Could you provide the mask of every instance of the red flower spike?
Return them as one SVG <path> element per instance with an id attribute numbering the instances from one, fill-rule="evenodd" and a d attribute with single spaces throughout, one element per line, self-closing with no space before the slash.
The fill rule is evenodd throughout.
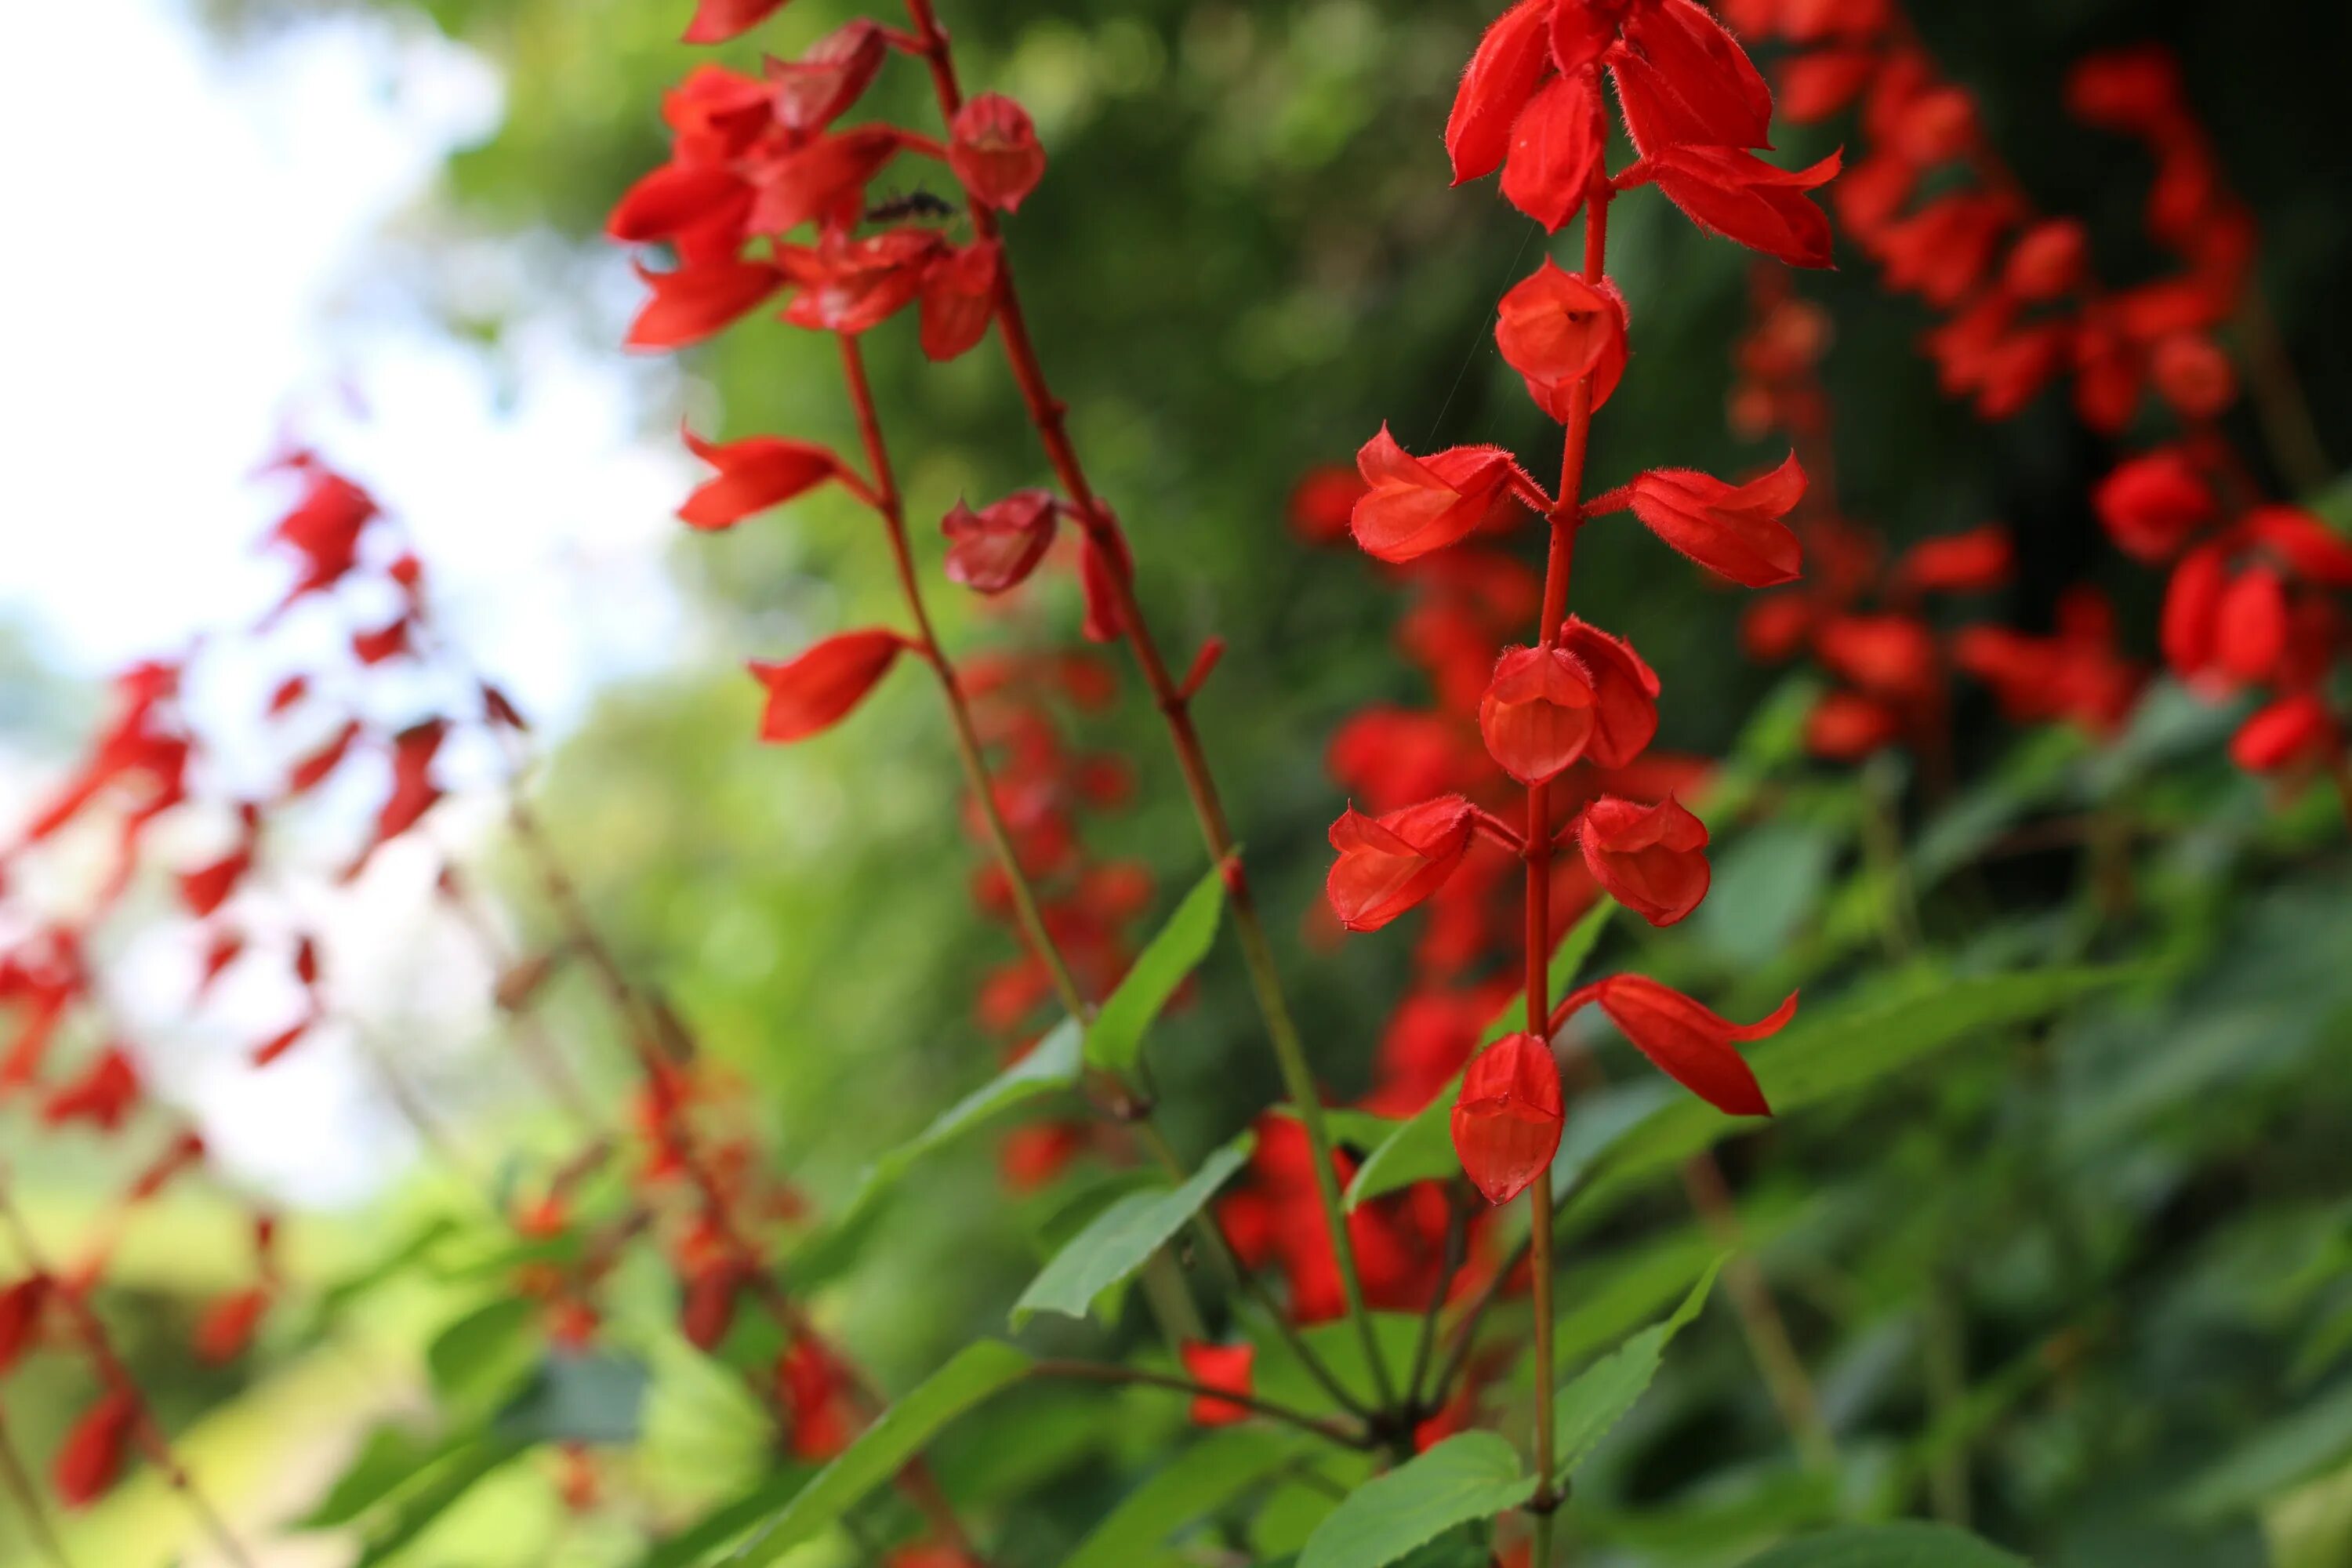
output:
<path id="1" fill-rule="evenodd" d="M 1657 928 L 1671 925 L 1686 917 L 1704 900 L 1710 882 L 1710 866 L 1704 852 L 1710 839 L 1706 826 L 1671 796 L 1649 807 L 1612 796 L 1601 796 L 1586 808 L 1577 830 L 1584 862 L 1595 879 L 1612 897 Z"/>
<path id="2" fill-rule="evenodd" d="M 753 437 L 725 444 L 706 441 L 688 427 L 681 427 L 682 439 L 692 454 L 716 470 L 716 477 L 697 488 L 676 514 L 689 526 L 705 531 L 728 529 L 747 517 L 789 500 L 846 472 L 840 459 L 822 446 L 774 437 Z"/>
<path id="3" fill-rule="evenodd" d="M 1525 1032 L 1505 1036 L 1469 1063 L 1450 1117 L 1454 1145 L 1465 1173 L 1491 1205 L 1502 1205 L 1518 1195 L 1548 1167 L 1558 1151 L 1565 1119 L 1559 1067 L 1545 1038 Z"/>
<path id="4" fill-rule="evenodd" d="M 698 0 L 697 8 L 681 41 L 691 44 L 715 44 L 727 41 L 756 26 L 785 4 L 785 0 Z"/>
<path id="5" fill-rule="evenodd" d="M 133 1394 L 119 1388 L 103 1394 L 80 1417 L 68 1433 L 53 1464 L 53 1482 L 59 1500 L 68 1510 L 88 1507 L 110 1490 L 120 1475 L 128 1445 L 141 1418 L 141 1408 Z"/>
<path id="6" fill-rule="evenodd" d="M 1222 1345 L 1186 1341 L 1178 1347 L 1182 1364 L 1193 1380 L 1208 1388 L 1244 1395 L 1252 1394 L 1255 1347 L 1249 1344 Z M 1247 1418 L 1249 1408 L 1232 1400 L 1203 1394 L 1194 1396 L 1190 1407 L 1190 1419 L 1196 1425 L 1206 1426 L 1230 1425 Z"/>
<path id="7" fill-rule="evenodd" d="M 797 61 L 767 60 L 764 73 L 773 90 L 774 119 L 788 131 L 803 134 L 823 130 L 854 105 L 877 76 L 888 52 L 885 30 L 869 19 L 858 17 L 812 45 Z"/>
<path id="8" fill-rule="evenodd" d="M 757 308 L 783 286 L 783 274 L 767 262 L 717 259 L 688 264 L 663 274 L 637 267 L 638 277 L 654 293 L 633 322 L 624 343 L 632 350 L 656 351 L 678 348 L 706 340 Z"/>
<path id="9" fill-rule="evenodd" d="M 1453 875 L 1466 853 L 1474 830 L 1471 804 L 1461 795 L 1446 795 L 1374 818 L 1364 816 L 1350 806 L 1329 829 L 1329 843 L 1339 854 L 1327 879 L 1327 897 L 1343 926 L 1353 931 L 1375 931 L 1430 897 Z"/>
<path id="10" fill-rule="evenodd" d="M 895 632 L 871 629 L 836 635 L 782 665 L 754 662 L 749 668 L 769 692 L 761 727 L 761 740 L 772 743 L 791 742 L 816 734 L 842 720 L 867 696 L 909 644 Z"/>
<path id="11" fill-rule="evenodd" d="M 1981 592 L 2002 586 L 2010 581 L 2014 569 L 2014 552 L 2007 531 L 1999 524 L 1989 524 L 1964 532 L 1920 541 L 1906 551 L 1893 571 L 1893 584 L 1898 588 L 1916 592 Z"/>
<path id="12" fill-rule="evenodd" d="M 1801 550 L 1796 536 L 1782 521 L 1803 497 L 1807 479 L 1793 452 L 1776 470 L 1738 487 L 1693 470 L 1662 469 L 1643 473 L 1630 486 L 1630 503 L 1637 517 L 1661 539 L 1701 565 L 1748 587 L 1767 587 L 1792 581 L 1801 574 Z"/>
<path id="13" fill-rule="evenodd" d="M 1605 279 L 1597 285 L 1562 269 L 1547 258 L 1538 271 L 1512 289 L 1500 302 L 1496 331 L 1496 343 L 1505 360 L 1526 379 L 1531 395 L 1555 420 L 1565 424 L 1569 394 L 1584 376 L 1592 375 L 1592 407 L 1599 408 L 1614 391 L 1627 362 L 1627 316 L 1621 294 Z"/>
<path id="14" fill-rule="evenodd" d="M 2125 461 L 2098 484 L 2093 498 L 2095 510 L 2110 538 L 2124 552 L 2146 563 L 2161 563 L 2178 553 L 2192 535 L 2216 515 L 2216 502 L 2210 489 L 2188 457 L 2177 448 L 2167 447 Z"/>
<path id="15" fill-rule="evenodd" d="M 1512 145 L 1513 128 L 1537 89 L 1548 66 L 1550 45 L 1548 24 L 1555 0 L 1519 0 L 1486 31 L 1468 65 L 1449 117 L 1444 137 L 1456 186 L 1486 175 L 1502 164 Z"/>
<path id="16" fill-rule="evenodd" d="M 1594 726 L 1585 754 L 1603 767 L 1621 768 L 1633 763 L 1654 739 L 1658 724 L 1657 700 L 1661 688 L 1657 676 L 1629 643 L 1572 616 L 1561 627 L 1559 646 L 1585 669 L 1595 696 Z"/>
<path id="17" fill-rule="evenodd" d="M 2338 742 L 2334 716 L 2321 699 L 2313 693 L 2299 693 L 2273 702 L 2250 716 L 2234 734 L 2229 750 L 2234 764 L 2249 772 L 2268 773 L 2323 759 Z"/>
<path id="18" fill-rule="evenodd" d="M 1555 77 L 1538 91 L 1516 123 L 1501 183 L 1502 194 L 1514 206 L 1555 234 L 1583 206 L 1595 178 L 1601 172 L 1607 136 L 1596 78 L 1590 74 Z"/>
<path id="19" fill-rule="evenodd" d="M 1646 976 L 1621 973 L 1576 992 L 1560 1006 L 1562 1018 L 1589 1003 L 1598 1003 L 1629 1041 L 1670 1078 L 1727 1115 L 1770 1115 L 1769 1108 L 1749 1068 L 1732 1046 L 1776 1034 L 1795 1014 L 1798 998 L 1793 992 L 1774 1012 L 1752 1026 L 1736 1026 L 1692 999 Z"/>
<path id="20" fill-rule="evenodd" d="M 1479 726 L 1490 755 L 1516 780 L 1529 786 L 1545 783 L 1565 770 L 1583 754 L 1595 729 L 1595 693 L 1586 670 L 1566 648 L 1553 647 L 1507 647 L 1498 661 L 1479 710 Z"/>
<path id="21" fill-rule="evenodd" d="M 961 500 L 942 521 L 941 530 L 949 543 L 944 570 L 948 579 L 984 595 L 999 595 L 1023 583 L 1036 568 L 1055 536 L 1058 510 L 1055 497 L 1048 491 L 1034 489 L 1018 491 L 975 512 Z"/>
<path id="22" fill-rule="evenodd" d="M 1037 140 L 1032 118 L 1015 100 L 993 92 L 978 95 L 961 107 L 950 126 L 949 165 L 975 202 L 1000 211 L 1014 212 L 1040 181 L 1045 168 L 1045 155 Z"/>
<path id="23" fill-rule="evenodd" d="M 628 187 L 607 217 L 606 237 L 624 243 L 646 243 L 676 237 L 689 231 L 740 225 L 751 209 L 752 189 L 724 165 L 670 163 L 656 168 Z"/>
<path id="24" fill-rule="evenodd" d="M 1716 146 L 1672 146 L 1649 159 L 1658 188 L 1699 227 L 1800 268 L 1825 268 L 1832 264 L 1832 237 L 1827 216 L 1805 195 L 1838 174 L 1842 155 L 1835 153 L 1802 170 L 1782 170 L 1740 150 Z"/>
<path id="25" fill-rule="evenodd" d="M 1001 243 L 983 239 L 934 261 L 920 288 L 920 345 L 926 356 L 936 363 L 951 360 L 972 349 L 984 337 L 996 308 L 1002 261 Z"/>
<path id="26" fill-rule="evenodd" d="M 1369 553 L 1391 563 L 1409 561 L 1458 542 L 1480 525 L 1494 510 L 1533 485 L 1507 453 L 1496 447 L 1454 447 L 1418 460 L 1393 441 L 1386 425 L 1358 454 L 1358 469 L 1370 489 L 1353 508 L 1349 527 L 1359 545 Z"/>

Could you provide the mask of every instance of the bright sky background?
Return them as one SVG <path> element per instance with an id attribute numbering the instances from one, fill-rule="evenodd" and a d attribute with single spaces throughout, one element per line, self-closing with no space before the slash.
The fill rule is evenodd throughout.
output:
<path id="1" fill-rule="evenodd" d="M 513 286 L 529 258 L 439 232 L 426 199 L 441 155 L 496 126 L 499 84 L 484 63 L 434 36 L 353 20 L 314 26 L 254 50 L 223 52 L 179 0 L 76 0 L 11 5 L 0 64 L 0 166 L 11 217 L 0 260 L 0 296 L 10 302 L 0 424 L 0 620 L 27 627 L 46 661 L 93 679 L 148 654 L 178 650 L 197 629 L 248 621 L 283 588 L 286 568 L 252 547 L 286 498 L 249 476 L 291 421 L 401 516 L 429 561 L 437 605 L 459 639 L 542 726 L 576 718 L 599 683 L 671 658 L 690 657 L 660 562 L 688 467 L 645 411 L 675 404 L 672 374 L 597 346 L 618 340 L 631 294 L 618 258 L 601 341 L 557 321 L 525 324 L 507 374 L 434 326 L 400 279 L 420 237 L 436 259 L 469 265 L 482 287 Z M 187 942 L 134 946 L 113 982 L 116 1005 L 173 1046 L 145 1059 L 167 1092 L 199 1109 L 228 1167 L 292 1196 L 329 1202 L 362 1195 L 397 1164 L 408 1140 L 385 1116 L 348 1041 L 325 1040 L 257 1075 L 240 1058 L 283 996 L 216 997 L 229 1017 L 210 1046 L 177 1038 L 194 957 Z M 390 854 L 336 908 L 311 910 L 352 1011 L 416 990 L 420 964 L 477 995 L 434 1032 L 462 1038 L 478 1020 L 481 976 L 457 974 L 415 920 L 431 868 Z M 40 782 L 0 758 L 0 831 L 22 816 Z"/>

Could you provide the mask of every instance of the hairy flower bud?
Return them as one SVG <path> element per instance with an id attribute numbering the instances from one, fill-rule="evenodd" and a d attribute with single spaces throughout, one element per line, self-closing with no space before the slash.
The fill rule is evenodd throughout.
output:
<path id="1" fill-rule="evenodd" d="M 1509 647 L 1502 654 L 1479 709 L 1479 725 L 1490 754 L 1516 781 L 1531 785 L 1546 782 L 1570 766 L 1582 754 L 1593 732 L 1595 695 L 1586 671 L 1564 647 Z"/>
<path id="2" fill-rule="evenodd" d="M 1466 852 L 1473 831 L 1470 802 L 1459 795 L 1446 795 L 1371 819 L 1349 807 L 1329 830 L 1329 843 L 1339 854 L 1327 879 L 1327 895 L 1342 925 L 1353 931 L 1376 931 L 1427 899 L 1453 875 Z"/>
<path id="3" fill-rule="evenodd" d="M 1454 1145 L 1465 1173 L 1491 1205 L 1506 1204 L 1527 1188 L 1549 1164 L 1558 1150 L 1565 1120 L 1559 1067 L 1545 1038 L 1525 1032 L 1507 1035 L 1471 1060 L 1450 1117 Z"/>
<path id="4" fill-rule="evenodd" d="M 1705 851 L 1710 838 L 1706 826 L 1670 796 L 1650 807 L 1612 796 L 1602 796 L 1587 806 L 1577 830 L 1585 866 L 1610 896 L 1658 928 L 1684 920 L 1704 899 L 1710 882 L 1710 868 Z"/>

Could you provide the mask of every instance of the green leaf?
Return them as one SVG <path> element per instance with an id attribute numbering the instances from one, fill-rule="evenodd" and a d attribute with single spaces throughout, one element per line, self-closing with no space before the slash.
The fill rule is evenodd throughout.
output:
<path id="1" fill-rule="evenodd" d="M 1727 850 L 1714 858 L 1708 893 L 1693 923 L 1697 935 L 1731 967 L 1742 971 L 1757 969 L 1784 952 L 1817 903 L 1839 845 L 1836 836 L 1822 825 L 1776 820 L 1740 835 Z"/>
<path id="2" fill-rule="evenodd" d="M 405 1496 L 384 1524 L 367 1534 L 363 1549 L 352 1568 L 375 1568 L 397 1556 L 442 1515 L 488 1477 L 523 1453 L 524 1446 L 506 1439 L 477 1437 L 417 1489 Z"/>
<path id="3" fill-rule="evenodd" d="M 498 1415 L 493 1425 L 498 1433 L 529 1444 L 557 1442 L 617 1446 L 635 1442 L 641 1432 L 643 1409 L 651 1377 L 646 1366 L 634 1358 L 611 1352 L 576 1353 L 549 1354 L 522 1393 Z"/>
<path id="4" fill-rule="evenodd" d="M 1368 1155 L 1347 1188 L 1346 1204 L 1350 1210 L 1367 1201 L 1418 1182 L 1449 1176 L 1458 1168 L 1450 1130 L 1451 1109 L 1462 1079 L 1457 1073 L 1422 1110 L 1402 1123 Z M 1612 900 L 1602 899 L 1563 935 L 1553 952 L 1549 978 L 1555 995 L 1571 987 L 1618 907 Z M 1488 1026 L 1481 1039 L 1481 1047 L 1518 1027 L 1523 1016 L 1516 1001 Z"/>
<path id="5" fill-rule="evenodd" d="M 534 1302 L 511 1294 L 489 1300 L 447 1324 L 428 1345 L 425 1356 L 430 1383 L 440 1404 L 454 1408 L 488 1406 L 506 1395 L 529 1375 L 541 1352 L 540 1313 Z"/>
<path id="6" fill-rule="evenodd" d="M 439 1439 L 427 1439 L 396 1424 L 375 1426 L 328 1492 L 294 1527 L 300 1530 L 325 1530 L 348 1525 L 420 1479 L 425 1473 L 478 1440 L 478 1434 L 468 1433 Z"/>
<path id="7" fill-rule="evenodd" d="M 721 1505 L 688 1527 L 649 1548 L 632 1568 L 690 1568 L 790 1502 L 809 1478 L 806 1470 L 797 1469 L 765 1480 L 748 1493 Z"/>
<path id="8" fill-rule="evenodd" d="M 762 1568 L 834 1524 L 853 1506 L 899 1470 L 949 1422 L 1026 1374 L 1035 1362 L 1025 1352 L 1003 1342 L 984 1341 L 970 1345 L 919 1386 L 895 1403 L 804 1487 L 730 1561 L 750 1568 Z"/>
<path id="9" fill-rule="evenodd" d="M 1918 1522 L 1841 1528 L 1782 1543 L 1748 1561 L 1745 1568 L 2025 1568 L 2024 1561 L 1993 1546 L 1974 1535 L 1953 1527 Z"/>
<path id="10" fill-rule="evenodd" d="M 1164 1543 L 1176 1531 L 1219 1509 L 1253 1486 L 1264 1482 L 1298 1443 L 1291 1435 L 1254 1427 L 1234 1427 L 1198 1442 L 1129 1493 L 1064 1562 L 1063 1568 L 1127 1568 Z"/>
<path id="11" fill-rule="evenodd" d="M 1223 867 L 1213 867 L 1192 889 L 1098 1010 L 1086 1035 L 1083 1056 L 1087 1064 L 1124 1076 L 1135 1069 L 1145 1034 L 1176 989 L 1206 955 L 1215 937 L 1225 893 Z"/>
<path id="12" fill-rule="evenodd" d="M 1016 1329 L 1036 1311 L 1053 1311 L 1082 1319 L 1100 1292 L 1131 1274 L 1172 1237 L 1246 1161 L 1255 1141 L 1246 1131 L 1208 1157 L 1199 1171 L 1180 1186 L 1133 1193 L 1111 1204 L 1052 1258 L 1014 1304 L 1010 1319 Z"/>
<path id="13" fill-rule="evenodd" d="M 1588 1368 L 1559 1392 L 1556 1403 L 1555 1442 L 1559 1479 L 1567 1479 L 1639 1400 L 1659 1371 L 1666 1344 L 1700 1311 L 1727 1254 L 1717 1256 L 1671 1316 L 1633 1336 L 1607 1356 Z"/>
<path id="14" fill-rule="evenodd" d="M 1384 1568 L 1456 1525 L 1491 1517 L 1523 1504 L 1535 1492 L 1537 1478 L 1522 1472 L 1517 1452 L 1506 1439 L 1489 1431 L 1458 1434 L 1355 1490 L 1318 1527 L 1300 1555 L 1299 1568 Z"/>
<path id="15" fill-rule="evenodd" d="M 2210 1521 L 2241 1511 L 2352 1458 L 2352 1380 L 2347 1380 L 2294 1414 L 2275 1415 L 2257 1436 L 2193 1479 L 2179 1499 L 2179 1511 L 2191 1519 Z"/>
<path id="16" fill-rule="evenodd" d="M 1890 1000 L 1798 1021 L 1747 1055 L 1775 1113 L 1782 1116 L 1871 1083 L 1984 1030 L 2023 1023 L 2142 973 L 2132 966 L 2063 969 L 1960 979 L 1932 972 L 1916 974 Z M 1725 1116 L 1696 1098 L 1680 1097 L 1626 1129 L 1611 1149 L 1596 1155 L 1595 1175 L 1577 1204 L 1598 1207 L 1756 1121 Z"/>
<path id="17" fill-rule="evenodd" d="M 878 1157 L 866 1173 L 855 1193 L 830 1228 L 844 1232 L 863 1220 L 881 1196 L 919 1159 L 1014 1107 L 1075 1087 L 1080 1072 L 1081 1026 L 1066 1017 L 1016 1062 L 943 1111 L 915 1136 Z"/>

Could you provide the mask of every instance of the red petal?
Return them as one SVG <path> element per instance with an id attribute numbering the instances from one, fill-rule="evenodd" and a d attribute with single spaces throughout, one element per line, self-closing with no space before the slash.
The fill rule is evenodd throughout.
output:
<path id="1" fill-rule="evenodd" d="M 1548 18 L 1553 0 L 1519 0 L 1489 27 L 1469 62 L 1451 112 L 1444 136 L 1456 185 L 1485 175 L 1501 164 L 1510 149 L 1513 126 L 1534 92 L 1549 64 Z"/>
<path id="2" fill-rule="evenodd" d="M 783 664 L 754 663 L 749 668 L 769 690 L 761 729 L 761 739 L 770 742 L 790 742 L 820 732 L 843 719 L 862 701 L 908 645 L 898 633 L 871 629 L 837 635 L 820 643 L 797 658 Z"/>

